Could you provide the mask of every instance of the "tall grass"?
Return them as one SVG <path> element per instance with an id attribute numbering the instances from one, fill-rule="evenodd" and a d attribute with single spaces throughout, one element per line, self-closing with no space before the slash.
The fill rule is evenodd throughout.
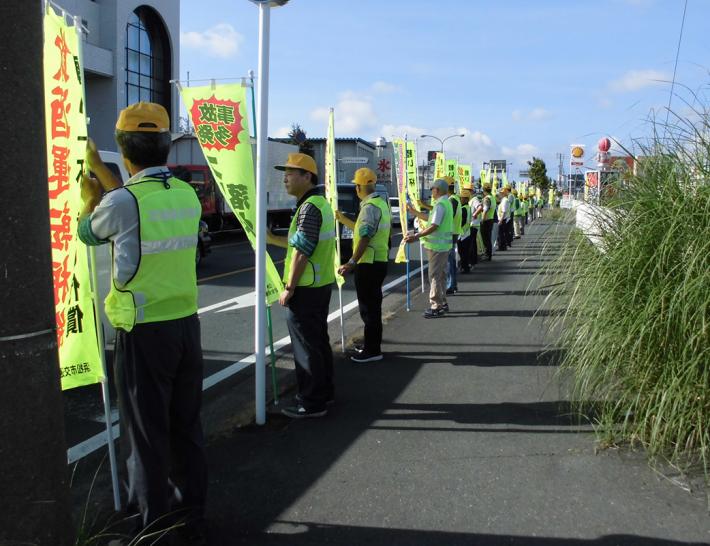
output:
<path id="1" fill-rule="evenodd" d="M 710 455 L 710 177 L 710 133 L 707 112 L 696 112 L 692 119 L 678 119 L 674 127 L 664 127 L 644 147 L 640 174 L 626 176 L 614 185 L 603 210 L 596 211 L 601 245 L 594 246 L 577 230 L 573 231 L 558 260 L 548 266 L 558 285 L 547 300 L 566 304 L 566 313 L 552 321 L 559 331 L 563 369 L 572 371 L 574 400 L 598 403 L 598 431 L 606 441 L 641 443 L 652 457 L 660 457 L 683 469 L 699 464 L 708 478 Z"/>

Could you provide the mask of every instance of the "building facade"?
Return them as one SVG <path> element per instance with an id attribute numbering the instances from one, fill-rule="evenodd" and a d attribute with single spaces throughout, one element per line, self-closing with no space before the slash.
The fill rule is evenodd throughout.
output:
<path id="1" fill-rule="evenodd" d="M 161 103 L 170 113 L 173 131 L 177 131 L 178 113 L 178 92 L 170 80 L 179 78 L 180 0 L 55 0 L 54 4 L 65 10 L 67 14 L 78 17 L 85 29 L 83 48 L 87 116 L 89 120 L 89 135 L 100 149 L 114 151 L 116 147 L 113 136 L 116 119 L 121 109 L 140 100 Z"/>

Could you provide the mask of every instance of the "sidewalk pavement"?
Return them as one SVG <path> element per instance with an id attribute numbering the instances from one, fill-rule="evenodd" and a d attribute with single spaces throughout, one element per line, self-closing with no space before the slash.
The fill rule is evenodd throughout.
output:
<path id="1" fill-rule="evenodd" d="M 565 394 L 564 381 L 556 373 L 554 341 L 545 337 L 544 318 L 534 313 L 549 290 L 544 276 L 534 276 L 567 235 L 545 219 L 530 226 L 509 251 L 497 253 L 491 263 L 479 263 L 472 274 L 459 276 L 459 293 L 449 299 L 451 311 L 445 318 L 426 320 L 421 316 L 428 299 L 416 290 L 411 313 L 401 309 L 385 326 L 384 361 L 356 365 L 336 350 L 336 404 L 325 418 L 293 421 L 273 412 L 265 427 L 233 427 L 213 437 L 208 446 L 210 477 L 208 516 L 214 545 L 456 545 L 460 544 L 567 545 L 615 545 L 710 544 L 710 519 L 704 499 L 671 484 L 649 468 L 642 454 L 612 450 L 596 452 L 590 424 L 578 419 Z"/>

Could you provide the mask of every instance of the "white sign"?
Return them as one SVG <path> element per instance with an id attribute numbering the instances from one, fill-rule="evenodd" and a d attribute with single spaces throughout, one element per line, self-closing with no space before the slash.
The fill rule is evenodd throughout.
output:
<path id="1" fill-rule="evenodd" d="M 343 163 L 360 164 L 365 164 L 369 161 L 367 157 L 344 157 L 337 160 Z"/>

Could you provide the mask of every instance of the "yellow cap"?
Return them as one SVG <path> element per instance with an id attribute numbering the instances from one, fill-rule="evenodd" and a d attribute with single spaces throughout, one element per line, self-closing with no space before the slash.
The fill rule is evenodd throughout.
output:
<path id="1" fill-rule="evenodd" d="M 482 189 L 485 191 L 486 191 L 490 192 L 492 188 L 490 183 L 485 183 L 482 185 Z"/>
<path id="2" fill-rule="evenodd" d="M 469 198 L 471 197 L 471 191 L 468 189 L 462 189 L 460 192 L 460 197 L 464 197 Z"/>
<path id="3" fill-rule="evenodd" d="M 142 101 L 131 105 L 121 111 L 116 124 L 116 129 L 121 131 L 130 132 L 159 132 L 157 133 L 169 132 L 170 128 L 170 123 L 169 116 L 165 108 L 159 104 Z"/>
<path id="4" fill-rule="evenodd" d="M 369 168 L 365 167 L 356 170 L 353 181 L 352 182 L 357 185 L 364 185 L 375 184 L 377 180 L 377 177 L 375 172 Z"/>
<path id="5" fill-rule="evenodd" d="M 455 186 L 455 181 L 453 177 L 447 176 L 443 176 L 442 179 L 446 181 L 450 188 Z"/>
<path id="6" fill-rule="evenodd" d="M 286 164 L 274 166 L 276 170 L 285 170 L 288 168 L 305 170 L 317 176 L 318 174 L 315 160 L 309 155 L 301 153 L 292 153 L 288 155 Z"/>

